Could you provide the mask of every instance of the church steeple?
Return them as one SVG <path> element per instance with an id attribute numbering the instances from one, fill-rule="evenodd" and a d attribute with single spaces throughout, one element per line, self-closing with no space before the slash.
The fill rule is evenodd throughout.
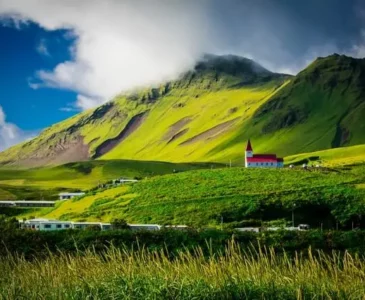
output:
<path id="1" fill-rule="evenodd" d="M 249 138 L 246 149 L 246 153 L 247 151 L 251 151 L 252 152 L 253 151 L 250 140 Z"/>
<path id="2" fill-rule="evenodd" d="M 253 156 L 253 149 L 250 141 L 249 139 L 246 147 L 245 156 L 245 165 L 247 168 L 248 164 L 247 159 L 250 158 L 254 157 Z"/>

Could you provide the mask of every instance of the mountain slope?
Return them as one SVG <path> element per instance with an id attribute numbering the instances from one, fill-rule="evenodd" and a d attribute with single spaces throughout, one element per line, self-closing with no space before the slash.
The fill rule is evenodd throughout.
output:
<path id="1" fill-rule="evenodd" d="M 303 163 L 315 165 L 319 164 L 326 167 L 331 167 L 345 165 L 356 165 L 365 164 L 365 144 L 353 146 L 337 148 L 307 153 L 303 153 L 290 156 L 285 158 L 285 162 L 288 164 L 303 164 Z"/>
<path id="2" fill-rule="evenodd" d="M 282 89 L 256 111 L 251 119 L 247 121 L 231 140 L 211 152 L 218 153 L 223 149 L 232 147 L 240 141 L 250 138 L 254 140 L 255 150 L 273 152 L 284 156 L 339 147 L 356 145 L 365 143 L 365 59 L 355 59 L 345 56 L 334 55 L 324 58 L 319 58 L 294 78 Z"/>
<path id="3" fill-rule="evenodd" d="M 219 56 L 207 55 L 196 65 L 195 69 L 182 75 L 180 79 L 155 88 L 142 90 L 118 97 L 114 100 L 94 110 L 86 112 L 51 127 L 35 139 L 12 148 L 0 154 L 0 163 L 33 166 L 64 163 L 70 161 L 93 159 L 129 159 L 183 162 L 190 161 L 209 161 L 243 163 L 243 149 L 248 137 L 253 140 L 255 151 L 272 152 L 285 156 L 365 143 L 365 60 L 336 55 L 318 59 L 295 77 L 270 72 L 251 60 L 235 56 Z"/>
<path id="4" fill-rule="evenodd" d="M 92 158 L 112 159 L 116 158 L 143 159 L 178 161 L 186 161 L 209 160 L 205 153 L 226 139 L 238 129 L 243 120 L 250 117 L 257 108 L 282 86 L 289 76 L 270 72 L 249 59 L 233 56 L 219 56 L 207 55 L 196 65 L 195 69 L 182 75 L 179 80 L 167 83 L 159 87 L 135 92 L 120 96 L 114 100 L 92 111 L 88 111 L 53 126 L 43 132 L 35 139 L 16 146 L 0 154 L 0 163 L 10 165 L 15 164 L 27 166 L 35 166 L 85 160 Z"/>

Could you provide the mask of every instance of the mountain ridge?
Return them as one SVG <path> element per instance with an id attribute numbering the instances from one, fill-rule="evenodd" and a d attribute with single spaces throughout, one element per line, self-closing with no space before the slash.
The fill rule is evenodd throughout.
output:
<path id="1" fill-rule="evenodd" d="M 364 127 L 360 119 L 365 116 L 365 88 L 361 85 L 365 77 L 365 61 L 335 54 L 324 58 L 318 58 L 296 76 L 274 73 L 249 59 L 231 55 L 220 56 L 206 55 L 196 65 L 194 69 L 183 74 L 178 80 L 165 83 L 157 87 L 149 88 L 125 94 L 93 110 L 84 112 L 47 129 L 34 139 L 11 148 L 0 154 L 0 164 L 34 166 L 63 163 L 94 158 L 111 159 L 141 159 L 182 162 L 191 161 L 212 161 L 223 162 L 230 159 L 238 163 L 243 162 L 243 148 L 245 141 L 249 138 L 253 139 L 258 151 L 276 152 L 283 156 L 365 143 L 365 135 L 361 131 Z"/>

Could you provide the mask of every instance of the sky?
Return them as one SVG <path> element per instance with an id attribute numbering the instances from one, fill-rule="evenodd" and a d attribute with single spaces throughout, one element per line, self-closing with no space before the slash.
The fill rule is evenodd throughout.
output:
<path id="1" fill-rule="evenodd" d="M 121 92 L 140 87 L 154 85 L 175 78 L 192 67 L 204 53 L 241 55 L 252 59 L 272 71 L 295 74 L 317 57 L 340 53 L 360 58 L 365 57 L 365 0 L 309 0 L 303 1 L 281 0 L 69 0 L 0 0 L 0 151 L 35 136 L 43 129 L 82 111 L 90 109 L 108 101 Z"/>

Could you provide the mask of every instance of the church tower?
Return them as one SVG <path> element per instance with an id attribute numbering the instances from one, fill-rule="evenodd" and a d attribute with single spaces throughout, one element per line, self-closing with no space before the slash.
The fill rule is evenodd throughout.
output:
<path id="1" fill-rule="evenodd" d="M 253 151 L 250 140 L 249 139 L 246 147 L 245 156 L 245 167 L 247 167 L 247 158 L 252 158 L 253 156 Z"/>

